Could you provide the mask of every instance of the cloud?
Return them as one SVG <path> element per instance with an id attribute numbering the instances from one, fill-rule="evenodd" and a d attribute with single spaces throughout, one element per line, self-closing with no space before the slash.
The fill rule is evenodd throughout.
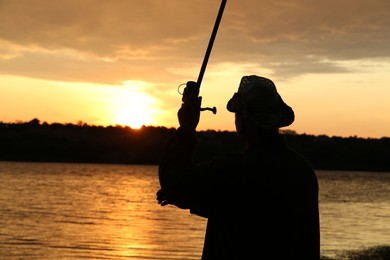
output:
<path id="1" fill-rule="evenodd" d="M 69 0 L 65 1 L 53 0 L 1 0 L 0 5 L 0 73 L 56 80 L 100 82 L 115 84 L 127 80 L 146 80 L 153 82 L 167 80 L 181 69 L 200 67 L 220 3 L 219 1 L 200 0 L 194 1 L 168 0 L 115 0 L 111 1 L 99 0 Z M 390 58 L 390 2 L 386 0 L 339 0 L 317 1 L 301 0 L 297 1 L 281 0 L 270 1 L 242 0 L 227 2 L 210 62 L 217 63 L 245 64 L 249 63 L 273 70 L 275 74 L 291 77 L 309 73 L 345 73 L 354 69 L 341 65 L 340 61 L 383 58 Z"/>

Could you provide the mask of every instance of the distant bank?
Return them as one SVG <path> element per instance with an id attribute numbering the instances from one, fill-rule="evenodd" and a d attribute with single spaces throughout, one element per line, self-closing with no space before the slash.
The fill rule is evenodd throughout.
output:
<path id="1" fill-rule="evenodd" d="M 24 123 L 6 123 L 0 122 L 0 161 L 60 162 L 112 163 L 127 164 L 158 164 L 165 141 L 175 132 L 174 128 L 144 126 L 140 130 L 121 126 L 110 126 L 106 127 L 90 125 L 82 123 L 76 125 L 55 123 L 51 124 L 42 123 L 37 119 Z M 306 156 L 316 169 L 328 170 L 383 171 L 390 172 L 390 138 L 370 138 L 348 137 L 349 138 L 322 135 L 318 136 L 303 134 L 297 134 L 292 131 L 284 131 L 284 135 L 289 145 Z M 198 133 L 199 141 L 195 160 L 199 161 L 211 159 L 215 156 L 237 151 L 241 149 L 235 132 L 223 131 L 202 131 Z"/>

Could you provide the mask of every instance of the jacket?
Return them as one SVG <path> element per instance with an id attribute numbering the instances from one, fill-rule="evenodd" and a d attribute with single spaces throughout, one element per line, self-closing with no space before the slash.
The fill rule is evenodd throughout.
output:
<path id="1" fill-rule="evenodd" d="M 202 260 L 226 260 L 233 259 L 237 260 L 254 259 L 299 259 L 312 260 L 320 259 L 320 232 L 318 198 L 318 181 L 314 170 L 305 157 L 289 148 L 281 134 L 264 143 L 256 145 L 242 153 L 235 153 L 216 158 L 209 162 L 198 164 L 192 163 L 192 157 L 196 148 L 196 132 L 186 132 L 179 129 L 168 142 L 161 160 L 159 168 L 159 175 L 161 186 L 161 191 L 170 196 L 170 203 L 184 209 L 188 209 L 191 213 L 208 219 L 202 256 Z"/>

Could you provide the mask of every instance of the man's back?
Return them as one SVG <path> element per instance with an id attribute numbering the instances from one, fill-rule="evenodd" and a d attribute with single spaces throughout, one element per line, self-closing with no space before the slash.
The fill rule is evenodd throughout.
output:
<path id="1" fill-rule="evenodd" d="M 225 176 L 221 178 L 221 184 L 210 207 L 210 212 L 206 236 L 203 259 L 290 259 L 295 256 L 304 259 L 319 259 L 319 230 L 318 207 L 318 186 L 315 173 L 305 158 L 287 148 L 284 143 L 280 143 L 279 145 L 270 149 L 251 149 L 237 158 L 225 158 L 223 163 L 229 166 L 225 168 Z"/>

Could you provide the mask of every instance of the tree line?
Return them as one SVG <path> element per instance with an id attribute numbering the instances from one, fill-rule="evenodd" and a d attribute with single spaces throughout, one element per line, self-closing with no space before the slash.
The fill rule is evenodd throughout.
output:
<path id="1" fill-rule="evenodd" d="M 41 123 L 38 119 L 34 119 L 29 122 L 11 123 L 0 122 L 0 161 L 56 162 L 108 163 L 125 164 L 158 164 L 164 146 L 169 137 L 173 135 L 176 129 L 163 127 L 144 126 L 140 129 L 134 129 L 124 126 L 107 126 L 107 127 L 91 125 L 81 122 L 77 124 Z M 381 138 L 337 137 L 337 136 L 298 134 L 293 131 L 288 130 L 283 132 L 289 146 L 306 156 L 312 164 L 315 169 L 328 170 L 377 171 L 385 171 L 390 172 L 390 138 L 386 137 Z M 216 156 L 241 150 L 236 133 L 228 131 L 199 131 L 197 151 L 194 159 L 198 162 L 211 159 Z"/>

